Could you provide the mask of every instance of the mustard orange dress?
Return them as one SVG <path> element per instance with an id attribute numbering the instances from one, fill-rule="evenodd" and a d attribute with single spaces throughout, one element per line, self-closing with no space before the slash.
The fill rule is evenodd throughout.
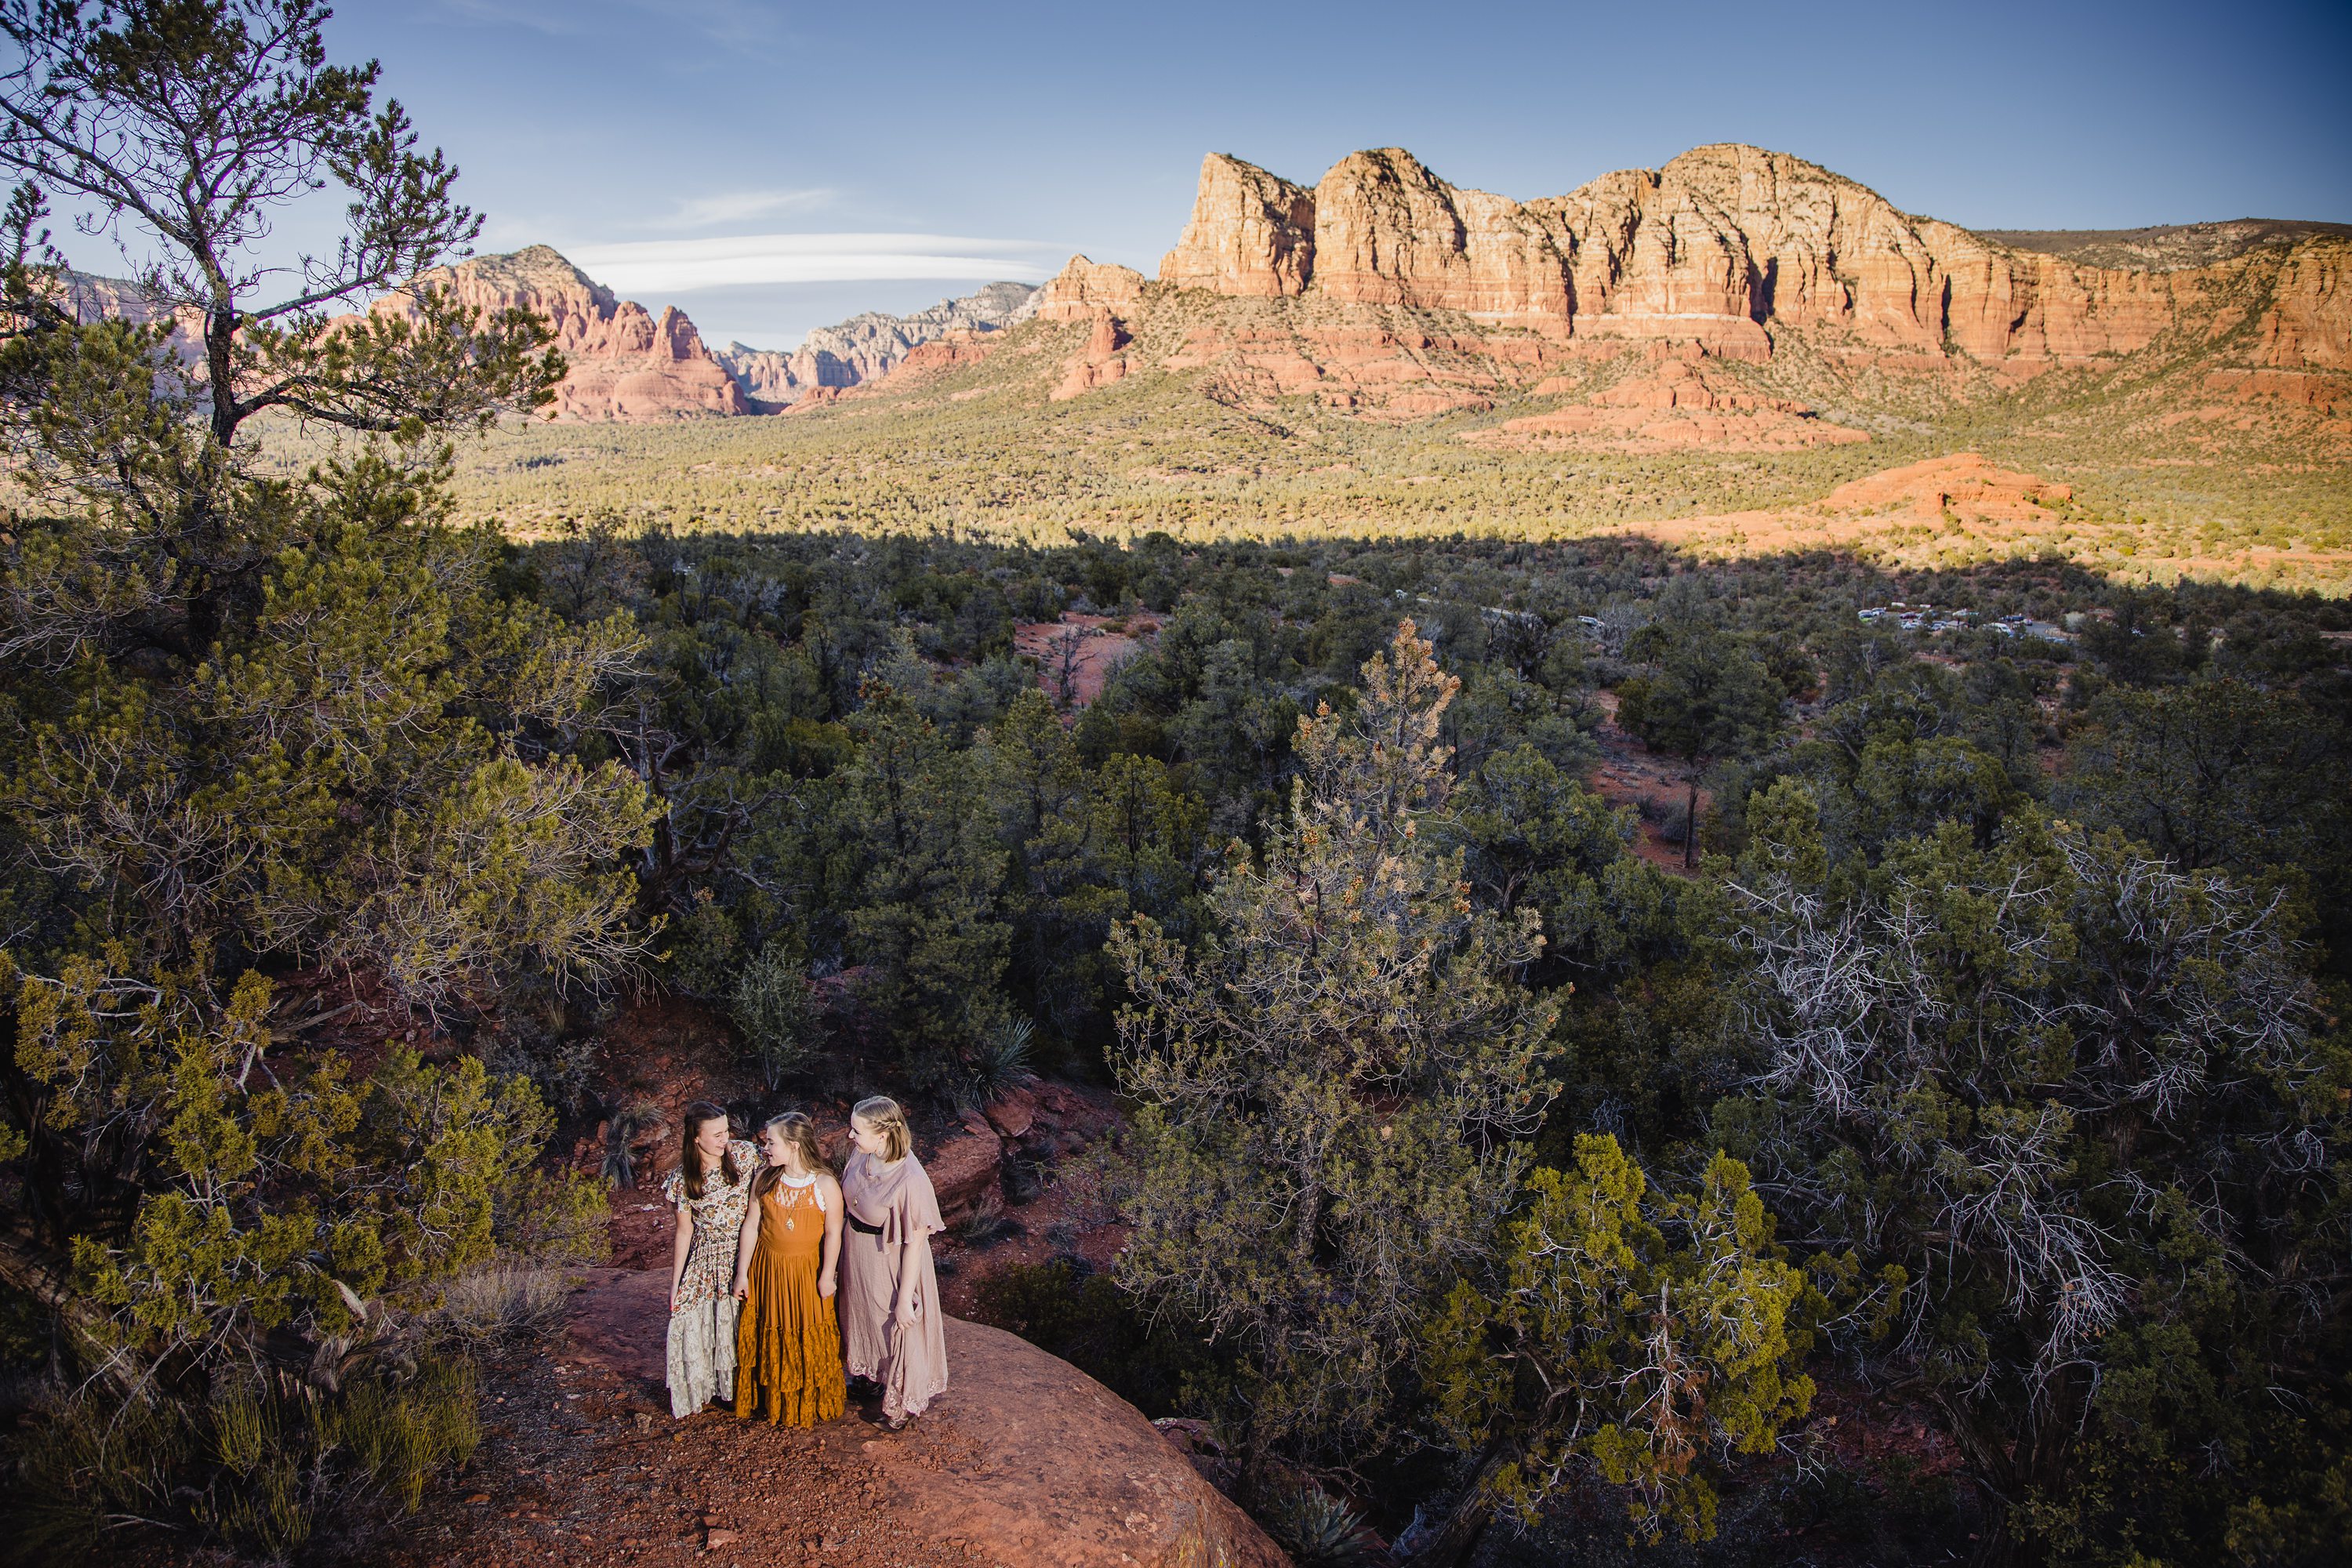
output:
<path id="1" fill-rule="evenodd" d="M 738 1323 L 734 1409 L 740 1418 L 763 1415 L 772 1423 L 807 1426 L 843 1415 L 845 1406 L 845 1384 L 842 1347 L 832 1301 L 819 1295 L 818 1281 L 826 1226 L 822 1190 L 814 1181 L 800 1186 L 777 1179 L 759 1199 L 760 1222 Z"/>

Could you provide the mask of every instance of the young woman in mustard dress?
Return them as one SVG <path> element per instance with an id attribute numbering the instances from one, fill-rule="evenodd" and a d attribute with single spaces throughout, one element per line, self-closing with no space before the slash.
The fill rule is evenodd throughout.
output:
<path id="1" fill-rule="evenodd" d="M 842 1184 L 848 1231 L 843 1245 L 842 1330 L 849 1373 L 881 1384 L 885 1421 L 895 1431 L 921 1413 L 948 1385 L 943 1322 L 929 1236 L 945 1228 L 931 1182 L 912 1152 L 910 1132 L 901 1107 L 886 1097 L 862 1100 L 853 1110 L 850 1126 L 856 1152 L 845 1164 Z"/>
<path id="2" fill-rule="evenodd" d="M 762 1415 L 772 1423 L 806 1427 L 842 1415 L 845 1404 L 845 1381 L 834 1302 L 845 1207 L 839 1185 L 824 1163 L 810 1118 L 794 1111 L 775 1117 L 761 1129 L 761 1152 L 767 1162 L 752 1182 L 753 1197 L 741 1230 L 732 1294 L 740 1301 L 734 1405 L 739 1418 Z"/>

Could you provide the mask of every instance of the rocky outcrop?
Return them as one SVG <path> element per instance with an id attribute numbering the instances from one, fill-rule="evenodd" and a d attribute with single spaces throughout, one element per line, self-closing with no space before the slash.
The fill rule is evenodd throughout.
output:
<path id="1" fill-rule="evenodd" d="M 67 269 L 61 270 L 57 279 L 65 308 L 81 321 L 89 322 L 104 319 L 116 319 L 144 325 L 173 313 L 169 307 L 134 281 Z"/>
<path id="2" fill-rule="evenodd" d="M 2202 390 L 2244 403 L 2272 401 L 2306 407 L 2329 415 L 2352 406 L 2352 380 L 2302 371 L 2266 369 L 2227 369 L 2211 372 L 2201 379 Z"/>
<path id="3" fill-rule="evenodd" d="M 2281 267 L 2270 301 L 2258 324 L 2263 365 L 2280 369 L 2344 369 L 2352 366 L 2352 241 L 2332 240 L 2296 247 Z"/>
<path id="4" fill-rule="evenodd" d="M 1108 310 L 1096 310 L 1087 343 L 1068 365 L 1063 379 L 1049 395 L 1053 401 L 1073 398 L 1086 392 L 1123 379 L 1129 370 L 1128 356 L 1120 352 L 1133 340 L 1123 323 Z"/>
<path id="5" fill-rule="evenodd" d="M 1315 194 L 1230 155 L 1213 153 L 1204 156 L 1193 213 L 1176 246 L 1160 262 L 1160 281 L 1179 288 L 1200 288 L 1229 295 L 1286 297 L 1303 293 L 1312 270 L 1317 206 Z"/>
<path id="6" fill-rule="evenodd" d="M 1287 1559 L 1149 1419 L 1093 1378 L 1013 1334 L 950 1316 L 944 1322 L 950 1388 L 917 1423 L 893 1435 L 859 1410 L 805 1432 L 713 1414 L 672 1423 L 663 1385 L 667 1268 L 643 1270 L 587 1269 L 568 1304 L 568 1331 L 557 1369 L 565 1440 L 524 1474 L 489 1464 L 461 1484 L 479 1487 L 463 1542 L 438 1552 L 428 1524 L 425 1561 L 447 1564 L 512 1562 L 548 1553 L 549 1521 L 531 1501 L 543 1488 L 564 1498 L 563 1521 L 586 1542 L 621 1537 L 640 1560 L 844 1563 L 967 1563 L 987 1568 L 1287 1568 Z M 665 1484 L 611 1488 L 612 1475 L 652 1471 Z M 501 1405 L 503 1434 L 526 1394 Z"/>
<path id="7" fill-rule="evenodd" d="M 618 300 L 548 246 L 535 246 L 518 252 L 474 258 L 425 274 L 419 283 L 449 289 L 460 302 L 486 314 L 509 308 L 531 309 L 548 321 L 568 367 L 549 415 L 562 420 L 644 422 L 751 413 L 751 405 L 737 383 L 705 347 L 690 320 L 674 308 L 665 308 L 657 319 L 635 302 Z M 413 310 L 404 296 L 394 295 L 375 306 L 379 312 Z"/>
<path id="8" fill-rule="evenodd" d="M 171 326 L 164 346 L 184 366 L 194 368 L 201 378 L 204 357 L 205 312 L 193 307 L 172 308 L 134 281 L 63 268 L 57 279 L 64 308 L 81 322 L 117 319 L 145 326 L 170 319 Z"/>
<path id="9" fill-rule="evenodd" d="M 1781 508 L 1643 522 L 1632 531 L 1698 557 L 1720 559 L 1834 550 L 1903 570 L 1927 570 L 2007 558 L 2032 558 L 2063 547 L 2065 535 L 2084 526 L 2081 515 L 2071 510 L 2072 487 L 1990 463 L 1979 453 L 1963 451 L 1902 466 L 1841 485 L 1824 497 Z"/>
<path id="10" fill-rule="evenodd" d="M 1315 192 L 1314 289 L 1333 300 L 1459 311 L 1509 324 L 1568 328 L 1571 310 L 1565 273 L 1555 243 L 1519 205 L 1504 197 L 1450 186 L 1402 149 L 1352 153 L 1323 176 Z"/>
<path id="11" fill-rule="evenodd" d="M 757 412 L 772 412 L 793 405 L 815 387 L 848 388 L 881 379 L 900 366 L 920 345 L 958 333 L 985 333 L 1018 324 L 1034 313 L 1038 286 L 996 281 L 968 296 L 943 300 L 927 310 L 904 316 L 866 311 L 833 326 L 812 330 L 794 352 L 763 351 L 733 342 L 714 355 L 737 382 Z"/>
<path id="12" fill-rule="evenodd" d="M 1205 160 L 1191 222 L 1161 266 L 1161 283 L 1242 297 L 1309 296 L 1363 304 L 1462 312 L 1477 320 L 1595 340 L 1695 344 L 1719 357 L 1765 360 L 1778 332 L 1801 332 L 1833 356 L 1924 369 L 1965 357 L 1979 362 L 2075 363 L 2140 351 L 2168 331 L 2205 331 L 2230 324 L 2228 300 L 2257 299 L 2262 363 L 2277 368 L 2337 368 L 2352 352 L 2352 296 L 2345 282 L 2352 245 L 2320 226 L 2263 226 L 2208 266 L 2164 269 L 2094 267 L 2063 254 L 2014 247 L 1942 222 L 1909 216 L 1865 187 L 1789 154 L 1727 143 L 1695 149 L 1658 169 L 1610 173 L 1564 195 L 1524 203 L 1450 184 L 1400 148 L 1352 153 L 1327 173 L 1312 193 L 1223 154 Z"/>
<path id="13" fill-rule="evenodd" d="M 1145 280 L 1139 272 L 1119 265 L 1095 263 L 1082 254 L 1072 258 L 1059 274 L 1044 285 L 1035 300 L 1034 313 L 1040 320 L 1091 322 L 1099 311 L 1123 318 L 1131 317 L 1142 304 Z"/>

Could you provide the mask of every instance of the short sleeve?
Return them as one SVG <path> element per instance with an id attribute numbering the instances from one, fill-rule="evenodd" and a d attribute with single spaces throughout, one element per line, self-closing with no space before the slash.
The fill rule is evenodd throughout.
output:
<path id="1" fill-rule="evenodd" d="M 665 1177 L 661 1190 L 665 1200 L 674 1206 L 683 1205 L 684 1199 L 682 1171 L 673 1170 Z"/>
<path id="2" fill-rule="evenodd" d="M 894 1208 L 892 1228 L 908 1240 L 923 1232 L 944 1232 L 946 1227 L 937 1202 L 935 1191 L 925 1169 L 918 1162 L 900 1188 Z"/>

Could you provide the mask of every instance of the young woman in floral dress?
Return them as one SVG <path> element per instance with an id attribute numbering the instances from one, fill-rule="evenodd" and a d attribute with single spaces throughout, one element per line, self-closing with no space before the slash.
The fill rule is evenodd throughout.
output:
<path id="1" fill-rule="evenodd" d="M 844 1209 L 839 1185 L 822 1158 L 811 1119 L 796 1111 L 771 1119 L 761 1133 L 766 1163 L 753 1180 L 751 1203 L 742 1228 L 733 1289 L 740 1304 L 734 1408 L 739 1416 L 764 1415 L 770 1422 L 804 1427 L 842 1415 L 846 1403 L 843 1355 L 833 1304 Z"/>
<path id="2" fill-rule="evenodd" d="M 730 1288 L 752 1178 L 761 1167 L 758 1152 L 751 1142 L 731 1139 L 728 1113 L 717 1104 L 699 1100 L 686 1108 L 681 1163 L 665 1181 L 663 1193 L 677 1211 L 667 1355 L 667 1379 L 675 1417 L 684 1418 L 715 1399 L 732 1399 L 735 1390 L 738 1302 Z"/>

